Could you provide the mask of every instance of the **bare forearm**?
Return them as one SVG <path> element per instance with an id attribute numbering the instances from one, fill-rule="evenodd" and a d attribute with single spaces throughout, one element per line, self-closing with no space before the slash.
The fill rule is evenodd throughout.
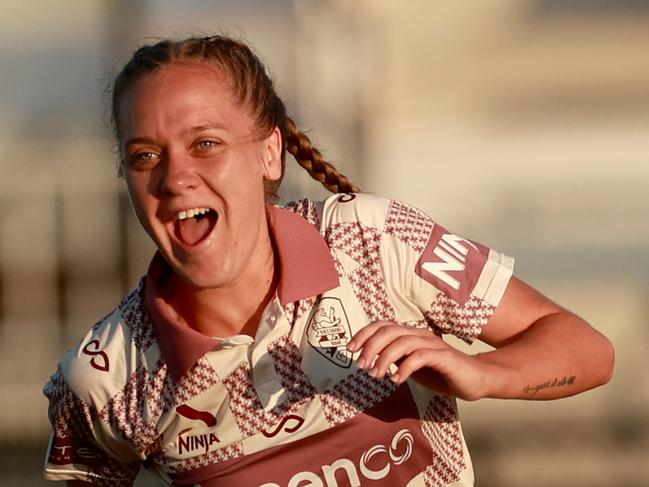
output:
<path id="1" fill-rule="evenodd" d="M 523 333 L 510 343 L 492 351 L 477 355 L 476 359 L 484 366 L 485 397 L 501 398 L 547 400 L 570 396 L 604 384 L 609 381 L 613 370 L 614 352 L 610 342 L 602 335 L 576 316 L 567 312 L 558 312 L 543 317 L 533 324 Z"/>

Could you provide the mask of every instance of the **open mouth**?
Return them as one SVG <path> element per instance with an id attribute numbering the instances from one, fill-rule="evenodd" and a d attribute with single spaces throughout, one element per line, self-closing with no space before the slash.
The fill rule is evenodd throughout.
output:
<path id="1" fill-rule="evenodd" d="M 212 231 L 215 226 L 218 219 L 218 213 L 214 210 L 207 208 L 194 208 L 177 212 L 174 231 L 177 238 L 186 245 L 190 246 L 194 246 L 205 240 Z"/>

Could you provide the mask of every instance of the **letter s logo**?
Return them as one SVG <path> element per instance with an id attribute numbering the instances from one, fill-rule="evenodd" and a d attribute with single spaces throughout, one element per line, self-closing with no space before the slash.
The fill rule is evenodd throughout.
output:
<path id="1" fill-rule="evenodd" d="M 292 433 L 298 430 L 303 424 L 305 420 L 301 417 L 296 415 L 290 414 L 282 419 L 275 429 L 271 431 L 261 430 L 261 432 L 266 438 L 271 438 L 279 434 L 282 430 L 287 433 Z M 292 424 L 289 427 L 289 423 L 294 423 Z"/>
<path id="2" fill-rule="evenodd" d="M 103 351 L 99 351 L 100 341 L 95 339 L 89 342 L 83 347 L 82 352 L 87 355 L 92 356 L 90 363 L 94 368 L 100 371 L 105 372 L 109 372 L 109 360 L 107 354 Z M 97 360 L 98 357 L 101 358 L 101 362 Z M 89 347 L 93 346 L 93 348 Z"/>

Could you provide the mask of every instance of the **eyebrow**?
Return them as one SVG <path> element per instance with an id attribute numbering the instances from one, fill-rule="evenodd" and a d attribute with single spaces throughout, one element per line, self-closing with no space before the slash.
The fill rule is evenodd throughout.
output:
<path id="1" fill-rule="evenodd" d="M 208 130 L 212 129 L 216 129 L 227 130 L 227 125 L 217 122 L 208 122 L 208 123 L 200 125 L 193 126 L 184 131 L 183 131 L 182 135 L 190 134 L 191 135 L 199 133 Z M 151 139 L 147 137 L 142 136 L 140 137 L 133 137 L 129 139 L 124 143 L 124 147 L 127 147 L 132 144 L 142 143 L 143 144 L 154 144 L 155 142 Z"/>
<path id="2" fill-rule="evenodd" d="M 211 129 L 216 129 L 227 130 L 228 127 L 224 124 L 219 122 L 208 122 L 202 125 L 192 126 L 183 133 L 194 134 L 199 133 Z"/>
<path id="3" fill-rule="evenodd" d="M 139 143 L 146 144 L 152 144 L 154 143 L 152 139 L 145 137 L 134 137 L 129 139 L 124 143 L 124 147 L 128 147 L 130 145 Z"/>

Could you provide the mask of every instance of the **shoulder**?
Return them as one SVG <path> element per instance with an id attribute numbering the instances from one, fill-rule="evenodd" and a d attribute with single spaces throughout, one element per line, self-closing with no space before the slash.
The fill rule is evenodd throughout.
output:
<path id="1" fill-rule="evenodd" d="M 356 194 L 341 194 L 333 196 L 324 201 L 323 208 L 323 220 L 329 224 L 343 223 L 348 222 L 357 222 L 366 226 L 379 228 L 383 227 L 389 208 L 391 202 L 389 199 L 378 197 L 374 195 L 362 193 Z"/>
<path id="2" fill-rule="evenodd" d="M 422 252 L 430 238 L 436 224 L 426 213 L 414 206 L 401 201 L 364 193 L 336 194 L 322 201 L 314 201 L 306 199 L 288 203 L 285 208 L 298 214 L 321 231 L 329 243 L 339 239 L 347 240 L 360 238 L 381 241 L 393 247 L 408 249 L 417 253 Z"/>
<path id="3" fill-rule="evenodd" d="M 126 384 L 129 378 L 146 360 L 149 350 L 154 343 L 154 335 L 152 325 L 144 309 L 143 298 L 143 282 L 137 288 L 125 296 L 119 305 L 103 318 L 97 322 L 73 348 L 68 351 L 59 365 L 58 383 L 65 384 L 67 388 L 87 404 L 99 405 L 104 404 L 120 390 L 120 385 Z M 58 381 L 51 381 L 46 388 L 46 394 L 48 386 L 52 386 Z"/>
<path id="4" fill-rule="evenodd" d="M 322 201 L 316 201 L 305 199 L 287 203 L 284 207 L 302 216 L 313 225 L 326 228 L 339 223 L 358 223 L 365 226 L 390 231 L 401 220 L 410 220 L 414 223 L 427 219 L 426 215 L 415 207 L 399 201 L 365 193 L 357 193 L 353 194 L 335 194 Z"/>
<path id="5" fill-rule="evenodd" d="M 394 242 L 395 245 L 403 245 L 416 252 L 421 252 L 430 238 L 435 222 L 425 213 L 414 206 L 398 200 L 385 198 L 369 194 L 355 194 L 351 195 L 343 194 L 328 198 L 323 205 L 323 226 L 329 227 L 342 224 L 346 227 L 351 227 L 350 223 L 362 228 L 369 229 L 381 236 L 384 243 Z"/>

